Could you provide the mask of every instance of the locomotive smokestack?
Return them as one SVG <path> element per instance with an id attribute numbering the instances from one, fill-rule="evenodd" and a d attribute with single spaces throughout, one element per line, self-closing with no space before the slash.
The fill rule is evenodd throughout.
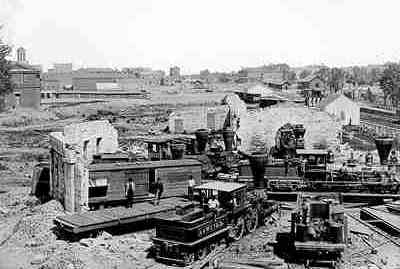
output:
<path id="1" fill-rule="evenodd" d="M 304 137 L 306 130 L 303 125 L 304 124 L 297 124 L 293 126 L 294 133 L 296 138 L 304 138 Z"/>
<path id="2" fill-rule="evenodd" d="M 224 140 L 225 148 L 226 151 L 232 151 L 233 149 L 233 143 L 235 132 L 230 128 L 225 128 L 223 132 L 223 136 Z"/>
<path id="3" fill-rule="evenodd" d="M 249 160 L 252 171 L 254 179 L 254 186 L 257 188 L 265 188 L 267 184 L 266 183 L 264 178 L 265 172 L 265 167 L 268 162 L 268 155 L 266 154 L 258 153 L 254 153 L 246 156 L 250 159 Z"/>
<path id="4" fill-rule="evenodd" d="M 296 140 L 296 148 L 299 149 L 304 149 L 304 137 L 306 130 L 302 124 L 297 124 L 293 126 L 293 129 Z"/>
<path id="5" fill-rule="evenodd" d="M 182 159 L 184 154 L 185 148 L 185 144 L 177 143 L 174 143 L 170 146 L 172 158 L 173 159 L 175 160 Z"/>
<path id="6" fill-rule="evenodd" d="M 377 148 L 380 160 L 381 165 L 383 165 L 387 164 L 390 151 L 392 148 L 394 139 L 391 137 L 379 137 L 375 139 L 375 143 Z"/>
<path id="7" fill-rule="evenodd" d="M 197 148 L 200 153 L 203 153 L 205 150 L 208 140 L 209 131 L 206 129 L 198 129 L 195 133 L 196 138 L 197 142 Z"/>

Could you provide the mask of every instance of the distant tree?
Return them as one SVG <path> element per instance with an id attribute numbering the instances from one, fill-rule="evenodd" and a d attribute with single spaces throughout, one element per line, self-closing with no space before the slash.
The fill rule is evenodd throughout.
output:
<path id="1" fill-rule="evenodd" d="M 367 74 L 367 83 L 372 86 L 374 83 L 379 82 L 379 80 L 382 74 L 381 70 L 378 68 L 374 67 L 370 69 Z"/>
<path id="2" fill-rule="evenodd" d="M 370 103 L 374 103 L 376 100 L 375 94 L 374 96 L 370 88 L 368 86 L 367 95 L 366 97 L 367 99 Z"/>
<path id="3" fill-rule="evenodd" d="M 384 96 L 384 101 L 386 106 L 386 99 L 390 99 L 395 106 L 398 106 L 400 98 L 400 65 L 395 63 L 389 63 L 384 70 L 382 75 L 379 81 L 380 87 L 382 88 Z"/>
<path id="4" fill-rule="evenodd" d="M 327 67 L 321 67 L 317 72 L 316 70 L 315 74 L 322 79 L 325 83 L 326 84 L 328 84 L 330 73 L 330 69 Z"/>
<path id="5" fill-rule="evenodd" d="M 344 82 L 345 78 L 345 73 L 343 69 L 337 68 L 333 68 L 329 70 L 328 81 L 327 83 L 330 89 L 330 91 L 335 93 L 342 89 L 343 87 Z"/>
<path id="6" fill-rule="evenodd" d="M 0 108 L 1 110 L 4 109 L 4 96 L 9 93 L 12 92 L 12 85 L 9 72 L 10 70 L 10 63 L 7 59 L 11 52 L 11 47 L 8 45 L 2 42 L 1 38 L 0 41 L 0 103 L 1 101 Z M 0 25 L 0 29 L 1 31 L 1 27 Z"/>
<path id="7" fill-rule="evenodd" d="M 286 75 L 286 79 L 287 81 L 292 82 L 296 80 L 297 78 L 296 73 L 293 71 L 289 71 Z"/>
<path id="8" fill-rule="evenodd" d="M 282 63 L 278 64 L 273 64 L 268 66 L 273 70 L 283 72 L 289 72 L 290 68 L 291 67 L 287 64 L 285 63 Z"/>
<path id="9" fill-rule="evenodd" d="M 299 75 L 299 78 L 302 79 L 306 78 L 307 76 L 311 75 L 312 72 L 310 70 L 304 69 L 306 70 L 301 71 Z"/>

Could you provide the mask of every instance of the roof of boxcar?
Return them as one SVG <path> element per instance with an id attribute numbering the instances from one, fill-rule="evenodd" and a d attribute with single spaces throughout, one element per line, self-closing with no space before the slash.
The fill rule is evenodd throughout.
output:
<path id="1" fill-rule="evenodd" d="M 172 160 L 150 161 L 127 162 L 115 163 L 103 163 L 93 164 L 89 165 L 89 171 L 100 171 L 121 170 L 137 169 L 152 168 L 178 167 L 187 166 L 201 166 L 201 163 L 199 161 L 191 159 L 182 159 L 180 160 Z"/>
<path id="2" fill-rule="evenodd" d="M 325 155 L 329 152 L 327 150 L 319 149 L 296 149 L 296 153 L 302 155 Z"/>
<path id="3" fill-rule="evenodd" d="M 230 192 L 246 187 L 246 185 L 244 184 L 230 182 L 215 181 L 211 182 L 205 183 L 195 187 L 195 189 L 205 189 L 221 191 L 226 192 Z"/>

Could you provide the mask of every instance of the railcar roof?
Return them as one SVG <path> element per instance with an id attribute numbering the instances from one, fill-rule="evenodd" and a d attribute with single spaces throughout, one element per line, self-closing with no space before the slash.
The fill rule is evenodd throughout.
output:
<path id="1" fill-rule="evenodd" d="M 205 183 L 195 187 L 195 189 L 204 189 L 215 190 L 223 192 L 230 192 L 243 188 L 247 187 L 246 186 L 245 184 L 230 182 L 216 181 L 211 182 Z"/>
<path id="2" fill-rule="evenodd" d="M 182 159 L 178 160 L 172 160 L 150 161 L 124 162 L 118 163 L 98 163 L 89 165 L 89 171 L 93 172 L 94 171 L 100 171 L 123 170 L 133 169 L 156 168 L 176 167 L 193 166 L 201 166 L 201 163 L 199 161 L 192 159 Z"/>
<path id="3" fill-rule="evenodd" d="M 317 149 L 297 149 L 296 152 L 297 154 L 304 155 L 325 155 L 329 152 L 327 150 Z"/>

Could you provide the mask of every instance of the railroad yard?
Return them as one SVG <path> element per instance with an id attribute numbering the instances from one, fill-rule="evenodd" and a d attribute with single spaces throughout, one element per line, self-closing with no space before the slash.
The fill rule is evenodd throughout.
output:
<path id="1" fill-rule="evenodd" d="M 49 158 L 49 143 L 48 136 L 50 132 L 61 130 L 65 125 L 77 123 L 90 119 L 108 119 L 118 131 L 120 146 L 140 154 L 144 152 L 143 145 L 134 138 L 161 136 L 168 124 L 168 114 L 185 107 L 218 105 L 228 92 L 221 89 L 213 92 L 183 93 L 179 97 L 163 92 L 158 93 L 148 100 L 131 100 L 112 102 L 49 107 L 42 111 L 24 111 L 12 112 L 0 117 L 1 131 L 0 139 L 1 145 L 0 168 L 0 268 L 58 268 L 62 269 L 83 268 L 176 268 L 155 260 L 152 238 L 157 234 L 155 228 L 144 224 L 136 225 L 121 231 L 104 231 L 72 240 L 61 237 L 55 230 L 54 219 L 65 214 L 63 206 L 59 201 L 53 200 L 42 203 L 34 196 L 30 195 L 34 168 L 40 157 Z M 261 226 L 241 239 L 228 245 L 222 244 L 204 258 L 189 266 L 193 268 L 307 268 L 304 264 L 298 264 L 275 252 L 274 245 L 278 233 L 289 232 L 291 227 L 290 216 L 296 205 L 296 201 L 280 201 L 280 212 L 273 215 L 265 226 Z M 345 203 L 345 213 L 348 217 L 348 242 L 338 268 L 400 268 L 400 239 L 375 226 L 373 221 L 360 219 L 360 209 L 367 205 L 366 200 L 359 203 Z M 341 156 L 337 155 L 338 160 L 347 158 L 351 150 L 342 146 Z M 312 132 L 313 123 L 309 122 L 307 132 Z M 253 129 L 252 125 L 244 122 L 243 125 Z M 399 229 L 400 223 L 391 223 Z M 282 124 L 278 122 L 276 127 L 269 126 L 276 129 Z M 355 151 L 357 156 L 362 151 Z M 248 130 L 241 130 L 246 134 Z M 265 137 L 272 137 L 267 133 Z"/>

